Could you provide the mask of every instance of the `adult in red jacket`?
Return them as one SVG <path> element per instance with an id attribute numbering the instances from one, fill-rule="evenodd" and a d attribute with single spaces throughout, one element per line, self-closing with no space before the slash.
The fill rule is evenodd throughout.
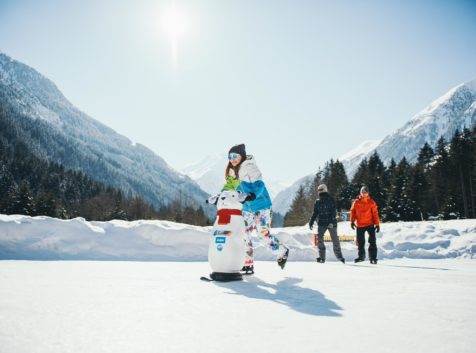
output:
<path id="1" fill-rule="evenodd" d="M 365 251 L 365 232 L 369 233 L 369 249 L 368 247 L 370 263 L 375 264 L 377 263 L 376 232 L 380 232 L 380 223 L 377 206 L 374 200 L 370 198 L 368 188 L 364 185 L 360 191 L 360 195 L 353 203 L 351 208 L 350 217 L 351 225 L 352 229 L 355 229 L 357 224 L 357 234 L 358 256 L 353 262 L 359 262 L 364 261 L 366 256 Z"/>

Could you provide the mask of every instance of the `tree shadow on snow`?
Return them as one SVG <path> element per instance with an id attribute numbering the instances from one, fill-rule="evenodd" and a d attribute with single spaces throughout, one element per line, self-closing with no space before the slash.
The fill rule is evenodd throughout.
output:
<path id="1" fill-rule="evenodd" d="M 340 317 L 343 309 L 333 301 L 327 298 L 321 292 L 311 289 L 298 286 L 303 280 L 299 278 L 286 278 L 280 281 L 276 284 L 267 283 L 256 277 L 249 277 L 243 282 L 230 282 L 226 283 L 214 282 L 218 285 L 234 291 L 232 294 L 244 296 L 255 299 L 269 300 L 283 305 L 287 305 L 290 309 L 306 314 L 318 316 Z"/>

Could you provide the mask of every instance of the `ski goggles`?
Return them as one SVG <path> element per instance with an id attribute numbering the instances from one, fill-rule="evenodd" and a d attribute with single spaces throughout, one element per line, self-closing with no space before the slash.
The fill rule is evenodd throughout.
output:
<path id="1" fill-rule="evenodd" d="M 237 158 L 241 155 L 234 153 L 230 154 L 229 153 L 228 159 L 230 160 L 235 159 L 239 159 Z"/>

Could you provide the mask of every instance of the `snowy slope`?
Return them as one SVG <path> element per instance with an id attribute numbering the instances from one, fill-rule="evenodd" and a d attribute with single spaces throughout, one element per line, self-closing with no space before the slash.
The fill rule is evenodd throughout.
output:
<path id="1" fill-rule="evenodd" d="M 188 176 L 196 182 L 203 190 L 212 195 L 216 194 L 220 191 L 224 184 L 225 169 L 228 163 L 228 161 L 225 154 L 218 154 L 214 155 L 208 156 L 199 161 L 181 169 L 182 173 Z"/>
<path id="2" fill-rule="evenodd" d="M 315 176 L 314 174 L 310 174 L 300 179 L 295 182 L 290 186 L 280 191 L 273 200 L 273 204 L 272 208 L 274 212 L 277 212 L 284 216 L 288 211 L 292 203 L 297 192 L 301 186 L 308 187 L 310 183 L 314 178 Z"/>
<path id="3" fill-rule="evenodd" d="M 476 80 L 459 85 L 451 90 L 447 93 L 433 102 L 427 107 L 417 114 L 402 127 L 392 134 L 386 137 L 376 148 L 384 163 L 388 164 L 392 158 L 398 161 L 405 157 L 411 162 L 415 161 L 422 146 L 427 143 L 434 148 L 438 139 L 443 136 L 448 142 L 454 134 L 456 130 L 462 130 L 465 128 L 471 128 L 476 125 Z M 371 151 L 366 155 L 368 156 L 374 151 Z"/>
<path id="4" fill-rule="evenodd" d="M 0 259 L 52 260 L 56 259 L 81 260 L 128 260 L 161 261 L 167 260 L 182 261 L 206 261 L 211 227 L 200 227 L 164 221 L 134 221 L 88 222 L 83 219 L 62 220 L 45 217 L 12 216 L 0 215 Z M 451 221 L 384 223 L 378 236 L 379 258 L 439 258 L 472 257 L 476 250 L 476 223 L 472 220 L 455 220 Z M 312 243 L 312 233 L 306 227 L 274 228 L 273 233 L 291 249 L 289 261 L 312 261 L 316 256 L 316 249 Z M 274 256 L 255 239 L 256 257 L 262 260 L 273 260 Z M 342 242 L 343 254 L 349 260 L 356 256 L 356 247 L 354 242 Z M 347 221 L 338 225 L 338 232 L 342 235 L 354 235 Z M 333 261 L 335 257 L 329 253 L 328 260 Z"/>
<path id="5" fill-rule="evenodd" d="M 0 104 L 13 112 L 24 143 L 30 147 L 34 153 L 43 158 L 57 162 L 68 168 L 82 171 L 97 180 L 120 189 L 126 194 L 139 194 L 155 206 L 159 206 L 186 195 L 190 204 L 202 204 L 207 195 L 194 181 L 173 169 L 159 156 L 143 145 L 133 143 L 127 138 L 83 113 L 70 103 L 52 82 L 33 69 L 0 53 Z"/>
<path id="6" fill-rule="evenodd" d="M 474 319 L 476 303 L 476 266 L 472 260 L 406 260 L 384 260 L 376 266 L 333 263 L 319 264 L 313 262 L 289 263 L 283 271 L 273 262 L 256 263 L 257 274 L 235 283 L 207 283 L 197 279 L 210 271 L 207 263 L 162 262 L 158 263 L 50 261 L 44 262 L 14 261 L 0 261 L 1 284 L 0 289 L 0 352 L 5 353 L 186 353 L 251 353 L 316 353 L 413 353 L 420 352 L 443 353 L 473 353 L 476 346 Z"/>
<path id="7" fill-rule="evenodd" d="M 284 215 L 288 212 L 294 198 L 301 185 L 302 186 L 308 187 L 315 176 L 314 174 L 309 174 L 309 175 L 300 179 L 287 188 L 284 188 L 277 194 L 273 204 L 273 210 Z M 366 156 L 376 148 L 381 141 L 379 140 L 370 140 L 364 142 L 354 149 L 343 155 L 339 159 L 347 170 L 352 169 L 354 165 L 358 165 L 362 160 Z"/>
<path id="8" fill-rule="evenodd" d="M 346 171 L 348 176 L 354 174 L 358 166 L 364 158 L 370 156 L 373 152 L 379 145 L 383 141 L 379 140 L 368 140 L 370 141 L 365 141 L 358 146 L 354 149 L 341 156 L 338 160 L 342 162 Z"/>
<path id="9" fill-rule="evenodd" d="M 265 181 L 267 189 L 272 199 L 274 205 L 275 201 L 276 203 L 276 198 L 279 193 L 284 190 L 290 186 L 290 184 L 286 183 L 276 180 L 270 179 L 266 179 Z"/>

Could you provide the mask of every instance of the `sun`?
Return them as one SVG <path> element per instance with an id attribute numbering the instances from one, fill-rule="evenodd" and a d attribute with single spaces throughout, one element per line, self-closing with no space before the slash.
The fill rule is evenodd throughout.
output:
<path id="1" fill-rule="evenodd" d="M 178 38 L 184 35 L 188 27 L 187 18 L 184 12 L 182 11 L 173 3 L 171 7 L 165 11 L 162 17 L 162 25 L 164 30 L 168 35 L 172 39 Z"/>
<path id="2" fill-rule="evenodd" d="M 164 31 L 169 38 L 171 42 L 172 48 L 172 58 L 174 69 L 177 65 L 178 45 L 179 39 L 183 37 L 187 31 L 188 27 L 188 20 L 186 14 L 180 9 L 176 5 L 174 1 L 170 8 L 166 9 L 163 13 L 161 17 L 161 24 Z"/>

